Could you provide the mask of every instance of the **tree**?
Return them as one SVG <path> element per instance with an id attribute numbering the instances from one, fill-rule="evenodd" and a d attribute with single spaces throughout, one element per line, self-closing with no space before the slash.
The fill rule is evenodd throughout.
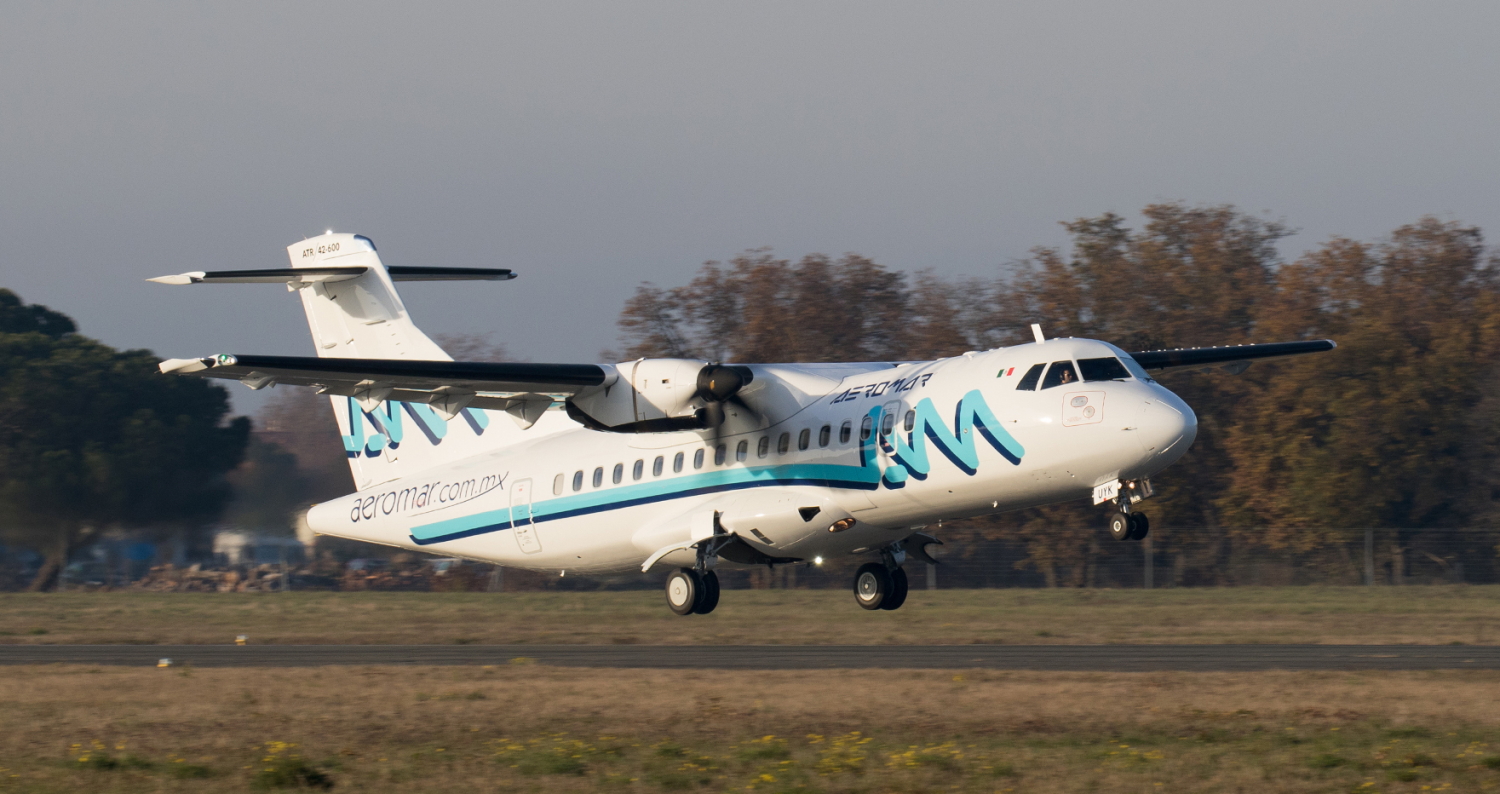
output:
<path id="1" fill-rule="evenodd" d="M 71 320 L 21 306 L 18 299 L 5 310 L 6 317 L 34 317 L 32 328 L 19 333 L 0 333 L 0 529 L 8 543 L 35 548 L 47 559 L 32 588 L 50 589 L 74 548 L 112 526 L 176 529 L 202 526 L 214 520 L 230 495 L 225 476 L 242 458 L 250 423 L 244 418 L 228 420 L 228 398 L 221 387 L 202 381 L 160 375 L 157 358 L 145 350 L 121 351 L 61 329 L 74 327 Z"/>

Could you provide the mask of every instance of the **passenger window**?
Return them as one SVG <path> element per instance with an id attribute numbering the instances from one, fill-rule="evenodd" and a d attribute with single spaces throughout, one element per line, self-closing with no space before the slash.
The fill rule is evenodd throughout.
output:
<path id="1" fill-rule="evenodd" d="M 804 451 L 808 449 L 810 445 L 810 439 L 811 433 L 810 429 L 805 428 L 799 433 L 798 442 L 798 447 L 799 451 Z"/>
<path id="2" fill-rule="evenodd" d="M 623 463 L 616 463 L 613 469 L 612 476 L 612 482 L 615 484 L 621 484 L 623 477 Z"/>
<path id="3" fill-rule="evenodd" d="M 845 420 L 841 425 L 839 436 L 840 443 L 847 443 L 850 441 L 852 424 L 849 420 Z"/>
<path id="4" fill-rule="evenodd" d="M 725 444 L 718 444 L 715 450 L 714 465 L 724 465 L 727 458 L 727 448 Z"/>
<path id="5" fill-rule="evenodd" d="M 873 418 L 866 414 L 861 423 L 859 437 L 861 442 L 867 441 L 871 435 L 873 427 Z"/>
<path id="6" fill-rule="evenodd" d="M 1079 371 L 1085 381 L 1127 380 L 1131 375 L 1119 360 L 1113 357 L 1085 359 L 1078 361 Z"/>
<path id="7" fill-rule="evenodd" d="M 565 475 L 559 472 L 554 479 L 553 490 L 554 495 L 560 495 L 563 493 L 565 481 Z"/>
<path id="8" fill-rule="evenodd" d="M 642 478 L 644 471 L 644 463 L 643 459 L 638 459 L 634 464 L 632 470 L 632 479 L 637 481 Z"/>
<path id="9" fill-rule="evenodd" d="M 1041 386 L 1043 390 L 1059 386 L 1075 384 L 1078 380 L 1071 361 L 1061 361 L 1052 363 L 1045 376 Z"/>
<path id="10" fill-rule="evenodd" d="M 1027 371 L 1018 384 L 1017 390 L 1035 390 L 1042 374 L 1045 364 L 1036 364 Z"/>
<path id="11" fill-rule="evenodd" d="M 790 446 L 790 432 L 783 432 L 778 440 L 777 448 L 777 452 L 780 456 L 788 453 Z"/>
<path id="12" fill-rule="evenodd" d="M 909 410 L 905 413 L 903 427 L 906 432 L 911 432 L 914 428 L 915 414 L 915 410 Z"/>
<path id="13" fill-rule="evenodd" d="M 882 418 L 880 431 L 882 436 L 889 436 L 894 430 L 896 417 L 894 413 L 886 412 Z"/>
<path id="14" fill-rule="evenodd" d="M 652 471 L 652 476 L 661 476 L 664 469 L 664 456 L 657 456 L 653 462 Z M 681 453 L 678 454 L 679 467 L 680 469 L 680 463 Z"/>
<path id="15" fill-rule="evenodd" d="M 673 472 L 678 473 L 682 472 L 684 468 L 685 452 L 679 452 L 674 456 L 673 463 Z M 701 466 L 702 451 L 700 450 L 696 453 L 697 463 Z"/>
<path id="16" fill-rule="evenodd" d="M 701 469 L 703 466 L 705 458 L 705 450 L 701 448 L 697 450 L 696 449 L 693 460 L 693 469 Z"/>
<path id="17" fill-rule="evenodd" d="M 595 488 L 602 487 L 604 471 L 603 467 L 597 467 L 593 474 L 592 481 L 592 486 Z"/>
<path id="18" fill-rule="evenodd" d="M 741 440 L 738 444 L 736 450 L 736 462 L 743 462 L 747 460 L 748 456 L 748 440 Z"/>
<path id="19" fill-rule="evenodd" d="M 759 439 L 757 446 L 757 456 L 760 458 L 764 458 L 768 455 L 770 447 L 770 440 L 768 436 L 764 436 Z"/>
<path id="20" fill-rule="evenodd" d="M 831 438 L 831 428 L 828 424 L 821 427 L 819 434 L 819 439 L 818 443 L 819 447 L 827 447 Z"/>
<path id="21" fill-rule="evenodd" d="M 572 488 L 574 492 L 581 491 L 583 485 L 584 473 L 581 469 L 574 473 Z"/>

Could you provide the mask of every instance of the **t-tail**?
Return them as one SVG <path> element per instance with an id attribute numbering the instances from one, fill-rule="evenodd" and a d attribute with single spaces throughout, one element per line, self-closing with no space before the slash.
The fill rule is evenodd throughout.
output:
<path id="1" fill-rule="evenodd" d="M 169 284 L 224 283 L 281 283 L 300 296 L 318 357 L 331 360 L 378 359 L 385 361 L 453 361 L 449 355 L 414 324 L 394 284 L 400 281 L 510 280 L 516 274 L 507 269 L 394 266 L 383 265 L 372 239 L 356 234 L 328 233 L 287 246 L 290 268 L 185 273 L 151 280 Z M 521 428 L 503 413 L 470 406 L 472 395 L 456 389 L 422 396 L 421 401 L 403 401 L 394 386 L 371 377 L 349 386 L 320 388 L 330 396 L 356 485 L 362 489 L 520 440 Z M 239 380 L 254 390 L 276 385 L 275 374 L 252 372 Z M 164 363 L 192 366 L 196 360 Z"/>

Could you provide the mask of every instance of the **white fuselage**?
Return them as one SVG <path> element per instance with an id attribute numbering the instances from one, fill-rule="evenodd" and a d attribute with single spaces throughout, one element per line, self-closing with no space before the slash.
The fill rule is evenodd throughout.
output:
<path id="1" fill-rule="evenodd" d="M 307 518 L 315 532 L 532 569 L 588 572 L 636 569 L 656 551 L 714 532 L 731 532 L 764 555 L 804 560 L 875 550 L 940 520 L 995 513 L 1090 497 L 1096 486 L 1148 477 L 1180 458 L 1195 439 L 1196 419 L 1190 408 L 1169 390 L 1143 377 L 1071 382 L 1033 390 L 1017 390 L 1023 375 L 1036 364 L 1128 356 L 1110 344 L 1083 339 L 1056 339 L 962 356 L 865 370 L 753 366 L 762 397 L 746 389 L 748 407 L 731 407 L 726 423 L 715 430 L 630 434 L 588 431 L 552 410 L 522 440 L 315 506 Z M 666 556 L 668 564 L 691 564 L 696 553 L 686 549 Z M 830 532 L 831 523 L 853 517 L 851 528 Z"/>

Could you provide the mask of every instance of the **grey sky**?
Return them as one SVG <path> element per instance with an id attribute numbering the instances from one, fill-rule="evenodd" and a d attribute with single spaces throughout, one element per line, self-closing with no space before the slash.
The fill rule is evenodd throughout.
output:
<path id="1" fill-rule="evenodd" d="M 523 275 L 505 284 L 404 286 L 408 307 L 428 332 L 495 331 L 516 354 L 535 360 L 590 360 L 615 342 L 614 317 L 636 282 L 683 283 L 702 261 L 765 245 L 789 256 L 857 251 L 899 268 L 986 275 L 1036 245 L 1063 242 L 1057 221 L 1111 210 L 1131 214 L 1150 201 L 1227 202 L 1282 218 L 1304 232 L 1286 245 L 1289 255 L 1334 235 L 1373 238 L 1426 213 L 1500 230 L 1499 3 L 1464 3 L 887 3 L 389 4 L 6 4 L 0 21 L 0 285 L 75 316 L 89 336 L 174 357 L 218 352 L 313 353 L 296 300 L 276 287 L 166 288 L 141 280 L 187 270 L 283 265 L 285 245 L 328 228 L 371 235 L 388 264 L 510 266 Z"/>

